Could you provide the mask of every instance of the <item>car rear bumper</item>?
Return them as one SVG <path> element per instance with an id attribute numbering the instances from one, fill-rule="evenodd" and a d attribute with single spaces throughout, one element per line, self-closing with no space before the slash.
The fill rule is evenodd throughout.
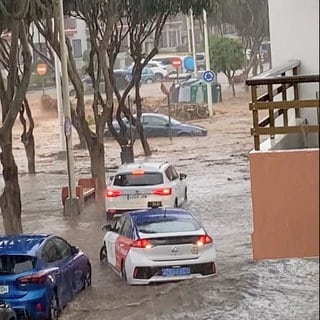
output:
<path id="1" fill-rule="evenodd" d="M 46 319 L 48 312 L 48 303 L 45 292 L 41 290 L 42 291 L 37 293 L 33 292 L 32 295 L 28 294 L 22 298 L 18 298 L 16 299 L 12 298 L 8 299 L 5 299 L 6 303 L 12 307 L 16 313 L 19 320 L 39 319 Z"/>
<path id="2" fill-rule="evenodd" d="M 148 258 L 144 255 L 137 254 L 131 251 L 129 253 L 126 260 L 126 271 L 127 279 L 129 284 L 139 285 L 148 284 L 154 282 L 164 282 L 207 277 L 212 276 L 216 274 L 215 253 L 215 249 L 213 246 L 212 248 L 197 258 L 194 259 L 178 260 L 154 261 Z M 184 275 L 167 276 L 162 274 L 162 270 L 165 268 L 172 268 L 174 267 L 186 267 L 190 268 L 190 274 Z"/>

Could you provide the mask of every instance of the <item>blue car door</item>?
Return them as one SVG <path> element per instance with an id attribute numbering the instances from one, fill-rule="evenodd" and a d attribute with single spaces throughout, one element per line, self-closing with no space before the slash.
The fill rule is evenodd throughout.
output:
<path id="1" fill-rule="evenodd" d="M 144 115 L 142 121 L 143 128 L 144 132 L 146 138 L 153 137 L 165 137 L 169 136 L 169 122 L 165 119 L 156 116 L 148 115 Z"/>
<path id="2" fill-rule="evenodd" d="M 57 288 L 57 294 L 59 301 L 60 307 L 65 306 L 67 302 L 71 300 L 73 295 L 72 290 L 70 292 L 70 273 L 67 268 L 63 264 L 61 258 L 60 252 L 58 251 L 57 247 L 54 242 L 54 238 L 50 238 L 45 244 L 42 250 L 41 255 L 41 259 L 45 267 L 49 268 L 54 267 L 58 267 L 58 269 L 55 273 L 55 277 L 54 281 Z"/>
<path id="3" fill-rule="evenodd" d="M 77 254 L 74 254 L 72 250 L 72 246 L 66 241 L 58 237 L 54 237 L 54 241 L 60 255 L 61 260 L 60 261 L 60 266 L 64 271 L 65 276 L 68 276 L 65 280 L 65 288 L 68 292 L 68 295 L 71 299 L 75 294 L 76 292 L 80 291 L 83 286 L 83 275 L 85 267 L 82 262 L 81 255 Z"/>

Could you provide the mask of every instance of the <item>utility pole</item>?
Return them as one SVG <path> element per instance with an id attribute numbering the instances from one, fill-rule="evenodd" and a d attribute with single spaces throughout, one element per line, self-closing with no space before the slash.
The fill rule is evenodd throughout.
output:
<path id="1" fill-rule="evenodd" d="M 55 77 L 57 96 L 58 119 L 59 123 L 59 133 L 60 143 L 61 149 L 58 154 L 59 159 L 64 160 L 66 159 L 66 143 L 64 133 L 64 114 L 62 98 L 61 76 L 61 66 L 60 61 L 56 53 L 54 53 L 55 63 Z"/>
<path id="2" fill-rule="evenodd" d="M 79 200 L 76 195 L 75 175 L 74 166 L 74 160 L 72 138 L 72 130 L 71 113 L 68 88 L 69 87 L 67 57 L 68 53 L 66 48 L 65 37 L 64 19 L 63 6 L 63 0 L 55 0 L 58 8 L 59 26 L 59 35 L 60 47 L 62 79 L 62 89 L 64 117 L 64 131 L 66 142 L 67 167 L 68 175 L 68 193 L 69 197 L 66 199 L 64 207 L 64 214 L 69 216 L 78 215 L 80 212 Z"/>
<path id="3" fill-rule="evenodd" d="M 209 48 L 208 29 L 207 18 L 207 14 L 205 9 L 203 9 L 204 32 L 205 50 L 206 71 L 210 70 L 210 57 Z M 212 87 L 211 83 L 207 82 L 207 97 L 209 116 L 212 117 L 213 115 L 212 96 Z"/>
<path id="4" fill-rule="evenodd" d="M 194 77 L 197 77 L 197 70 L 196 53 L 195 39 L 194 30 L 194 23 L 193 12 L 191 9 L 190 13 L 191 29 L 192 47 L 192 52 L 194 64 Z"/>
<path id="5" fill-rule="evenodd" d="M 189 53 L 193 52 L 192 51 L 191 41 L 190 34 L 190 23 L 189 18 L 186 14 L 186 18 L 187 34 L 188 50 Z"/>

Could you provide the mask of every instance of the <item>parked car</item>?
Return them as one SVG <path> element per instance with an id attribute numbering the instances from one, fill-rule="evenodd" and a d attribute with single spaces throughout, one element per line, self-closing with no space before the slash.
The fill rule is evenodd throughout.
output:
<path id="1" fill-rule="evenodd" d="M 134 209 L 146 209 L 150 204 L 156 203 L 164 207 L 177 207 L 182 205 L 187 199 L 187 195 L 186 174 L 178 172 L 174 165 L 167 162 L 159 163 L 136 163 L 124 164 L 120 166 L 115 175 L 111 177 L 111 184 L 106 188 L 105 199 L 107 218 L 111 219 L 120 214 L 126 211 Z"/>
<path id="2" fill-rule="evenodd" d="M 151 208 L 143 210 L 128 212 L 110 224 L 103 227 L 105 233 L 100 251 L 100 260 L 109 264 L 127 283 L 137 285 L 148 284 L 153 282 L 174 281 L 187 279 L 208 277 L 216 274 L 216 250 L 212 239 L 198 219 L 193 216 L 189 211 L 178 208 Z"/>
<path id="3" fill-rule="evenodd" d="M 0 320 L 17 320 L 17 316 L 15 311 L 7 304 L 2 300 L 0 300 Z"/>
<path id="4" fill-rule="evenodd" d="M 183 123 L 171 117 L 171 122 L 168 116 L 163 114 L 157 113 L 142 113 L 141 120 L 145 137 L 147 138 L 156 137 L 169 137 L 170 135 L 174 137 L 180 136 L 207 136 L 207 129 L 201 126 L 188 123 Z M 113 123 L 112 123 L 116 131 L 120 131 L 120 127 L 118 121 L 114 119 Z M 112 137 L 112 135 L 109 131 L 107 125 L 104 132 L 106 137 Z M 139 137 L 132 123 L 131 127 L 135 138 L 139 138 Z M 126 118 L 122 119 L 128 128 L 130 128 L 130 121 Z M 136 115 L 133 116 L 136 117 Z"/>
<path id="5" fill-rule="evenodd" d="M 121 69 L 115 69 L 114 72 L 115 79 L 116 81 L 116 85 L 119 90 L 124 90 L 127 86 L 128 85 L 130 80 L 129 75 L 127 70 Z M 83 88 L 84 86 L 84 92 L 85 94 L 89 94 L 93 93 L 93 85 L 91 77 L 87 76 L 82 78 Z M 105 91 L 105 84 L 104 79 L 101 79 L 99 84 L 99 88 L 100 92 L 104 93 Z M 73 85 L 70 85 L 69 90 L 69 95 L 74 97 L 76 93 L 74 88 Z"/>
<path id="6" fill-rule="evenodd" d="M 152 61 L 152 60 L 144 67 L 150 69 L 155 74 L 155 78 L 156 80 L 160 80 L 167 76 L 168 73 L 167 68 L 167 67 L 160 62 L 158 61 Z M 134 63 L 132 63 L 128 68 L 128 70 L 131 74 L 134 66 Z"/>
<path id="7" fill-rule="evenodd" d="M 20 235 L 6 235 L 0 236 L 0 299 L 12 307 L 17 314 L 18 319 L 24 320 L 31 319 L 52 320 L 57 319 L 60 312 L 65 305 L 72 300 L 77 292 L 91 285 L 91 265 L 87 256 L 78 248 L 70 244 L 62 238 L 54 235 L 32 235 L 22 234 Z"/>
<path id="8" fill-rule="evenodd" d="M 154 82 L 156 79 L 155 75 L 151 68 L 144 67 L 141 73 L 141 84 L 146 84 Z M 128 81 L 130 81 L 132 77 L 132 69 L 128 69 L 128 78 L 127 76 Z"/>

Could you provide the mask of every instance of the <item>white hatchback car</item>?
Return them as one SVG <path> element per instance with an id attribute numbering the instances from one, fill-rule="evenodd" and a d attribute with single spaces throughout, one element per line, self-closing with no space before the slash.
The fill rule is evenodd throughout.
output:
<path id="1" fill-rule="evenodd" d="M 180 207 L 187 199 L 187 195 L 186 174 L 182 173 L 178 173 L 174 166 L 166 161 L 162 163 L 133 163 L 121 165 L 115 175 L 111 177 L 111 184 L 106 188 L 105 199 L 106 210 L 108 219 L 118 216 L 125 211 L 132 210 L 144 209 L 155 206 L 160 207 Z"/>
<path id="2" fill-rule="evenodd" d="M 179 208 L 151 208 L 143 210 L 127 212 L 110 224 L 106 225 L 102 228 L 105 233 L 100 251 L 100 261 L 105 262 L 115 270 L 127 283 L 137 285 L 148 284 L 154 282 L 162 282 L 209 277 L 216 274 L 216 252 L 213 240 L 198 219 L 189 211 Z"/>

